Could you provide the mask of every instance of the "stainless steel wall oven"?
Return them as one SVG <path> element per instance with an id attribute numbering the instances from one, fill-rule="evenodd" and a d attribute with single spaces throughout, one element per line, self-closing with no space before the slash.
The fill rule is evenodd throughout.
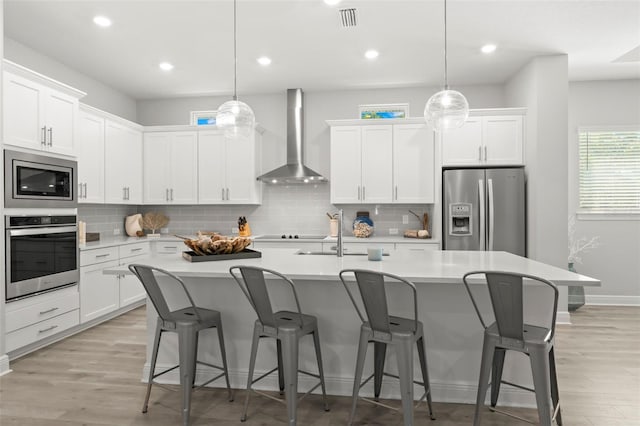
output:
<path id="1" fill-rule="evenodd" d="M 10 301 L 48 291 L 77 283 L 79 279 L 78 261 L 79 257 L 78 244 L 77 219 L 75 215 L 65 216 L 5 216 L 6 266 L 6 300 Z"/>

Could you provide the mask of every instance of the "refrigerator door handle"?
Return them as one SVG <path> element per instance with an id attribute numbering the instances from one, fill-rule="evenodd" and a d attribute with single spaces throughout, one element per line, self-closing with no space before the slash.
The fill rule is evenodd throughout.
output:
<path id="1" fill-rule="evenodd" d="M 485 209 L 484 180 L 479 178 L 478 182 L 479 204 L 479 227 L 480 241 L 479 250 L 483 251 L 486 250 L 485 237 Z"/>
<path id="2" fill-rule="evenodd" d="M 488 236 L 488 250 L 491 251 L 493 250 L 494 242 L 494 208 L 493 179 L 487 179 L 488 203 Z"/>

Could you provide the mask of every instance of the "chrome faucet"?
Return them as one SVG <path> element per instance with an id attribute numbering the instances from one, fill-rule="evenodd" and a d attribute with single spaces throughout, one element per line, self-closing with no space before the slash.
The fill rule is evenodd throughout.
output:
<path id="1" fill-rule="evenodd" d="M 343 209 L 339 209 L 337 218 L 338 222 L 337 245 L 336 247 L 337 251 L 337 256 L 339 257 L 343 257 Z"/>

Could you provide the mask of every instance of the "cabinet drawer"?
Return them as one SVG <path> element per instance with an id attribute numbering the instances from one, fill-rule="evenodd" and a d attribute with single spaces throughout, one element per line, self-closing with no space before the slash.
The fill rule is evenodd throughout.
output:
<path id="1" fill-rule="evenodd" d="M 134 256 L 149 254 L 150 250 L 150 246 L 148 242 L 144 242 L 140 243 L 130 244 L 123 245 L 119 247 L 119 254 L 120 258 L 124 258 Z"/>
<path id="2" fill-rule="evenodd" d="M 79 311 L 76 309 L 63 314 L 37 323 L 6 334 L 6 351 L 9 352 L 25 346 L 47 337 L 51 336 L 79 324 Z"/>
<path id="3" fill-rule="evenodd" d="M 180 242 L 159 242 L 154 242 L 155 253 L 160 254 L 175 254 L 183 250 L 188 250 L 187 246 Z"/>
<path id="4" fill-rule="evenodd" d="M 118 247 L 108 247 L 99 249 L 85 250 L 80 253 L 80 266 L 92 265 L 93 264 L 101 263 L 118 259 Z"/>
<path id="5" fill-rule="evenodd" d="M 9 310 L 8 308 L 6 314 L 6 332 L 10 332 L 62 314 L 79 308 L 79 294 L 75 286 L 72 292 L 66 292 L 56 297 L 50 297 L 35 303 Z M 48 294 L 42 296 L 50 296 Z"/>
<path id="6" fill-rule="evenodd" d="M 439 243 L 396 243 L 396 251 L 424 251 L 439 250 Z"/>

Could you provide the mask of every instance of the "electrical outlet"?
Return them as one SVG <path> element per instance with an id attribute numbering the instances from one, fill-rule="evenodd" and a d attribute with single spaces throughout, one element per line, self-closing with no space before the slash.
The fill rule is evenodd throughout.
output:
<path id="1" fill-rule="evenodd" d="M 120 235 L 120 229 L 116 228 L 113 231 L 113 235 L 115 236 Z"/>
<path id="2" fill-rule="evenodd" d="M 408 215 L 402 215 L 402 224 L 408 224 L 409 222 L 408 223 L 409 218 Z"/>
<path id="3" fill-rule="evenodd" d="M 390 228 L 389 230 L 389 234 L 392 235 L 397 235 L 398 233 L 398 229 L 396 228 Z"/>

